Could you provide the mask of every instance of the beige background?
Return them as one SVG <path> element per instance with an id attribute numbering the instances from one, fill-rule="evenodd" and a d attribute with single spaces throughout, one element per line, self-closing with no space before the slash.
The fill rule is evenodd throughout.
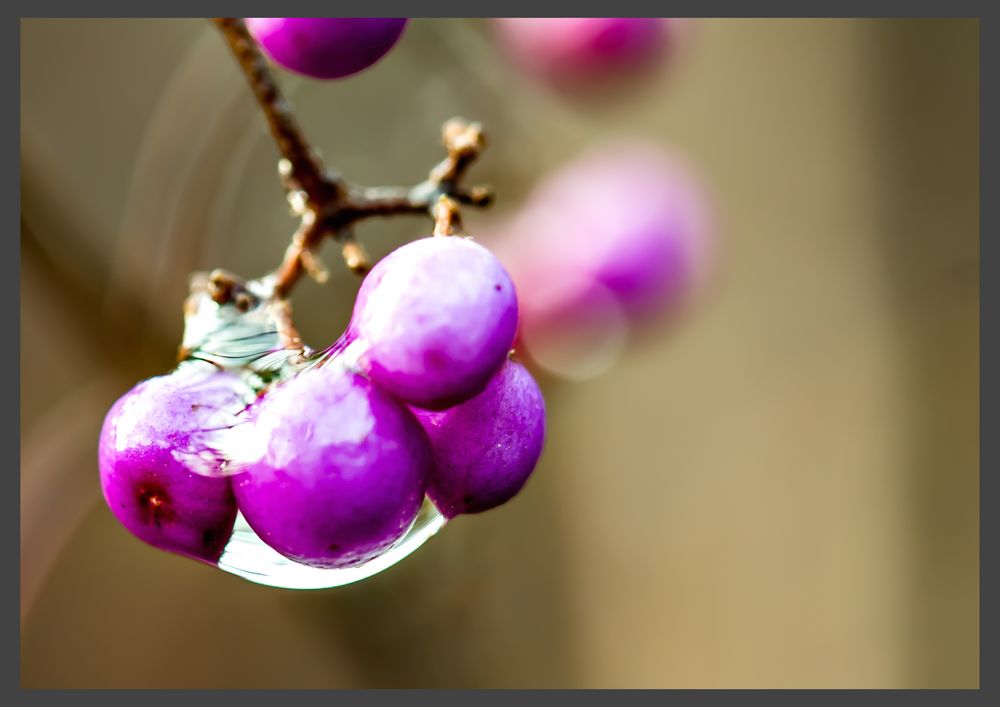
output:
<path id="1" fill-rule="evenodd" d="M 21 502 L 22 684 L 27 687 L 978 687 L 978 284 L 978 25 L 975 21 L 715 20 L 700 22 L 675 65 L 641 87 L 598 105 L 570 105 L 510 73 L 479 21 L 415 21 L 387 60 L 350 82 L 319 84 L 281 76 L 309 133 L 333 165 L 361 183 L 414 183 L 438 157 L 437 126 L 453 113 L 482 120 L 491 132 L 491 148 L 474 175 L 498 187 L 497 213 L 512 209 L 544 172 L 605 135 L 634 131 L 680 147 L 697 162 L 715 191 L 724 237 L 724 261 L 713 293 L 684 322 L 637 339 L 609 373 L 582 384 L 547 383 L 550 435 L 543 463 L 523 495 L 500 511 L 459 520 L 398 566 L 358 585 L 313 594 L 271 590 L 148 548 L 124 532 L 99 500 L 95 440 L 107 406 L 133 383 L 169 367 L 179 338 L 187 271 L 220 265 L 253 276 L 275 265 L 292 228 L 275 175 L 275 152 L 222 42 L 203 21 L 22 21 Z M 344 327 L 357 283 L 338 268 L 331 248 L 332 283 L 302 286 L 295 303 L 306 339 L 322 346 Z M 366 226 L 358 233 L 376 256 L 427 230 L 418 219 Z"/>

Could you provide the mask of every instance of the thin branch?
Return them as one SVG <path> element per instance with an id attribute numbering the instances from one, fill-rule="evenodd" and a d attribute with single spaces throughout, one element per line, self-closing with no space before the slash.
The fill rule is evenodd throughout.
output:
<path id="1" fill-rule="evenodd" d="M 460 210 L 458 204 L 452 199 L 445 195 L 442 195 L 433 206 L 434 224 L 433 236 L 450 236 L 462 233 L 463 229 L 462 227 Z"/>
<path id="2" fill-rule="evenodd" d="M 279 173 L 288 191 L 289 204 L 301 220 L 274 278 L 274 293 L 277 298 L 286 297 L 304 273 L 323 279 L 326 272 L 314 254 L 326 236 L 341 241 L 344 261 L 352 271 L 363 275 L 369 268 L 369 261 L 362 247 L 353 238 L 352 225 L 369 218 L 414 214 L 433 215 L 440 196 L 446 196 L 457 205 L 484 207 L 492 203 L 493 193 L 487 186 L 477 186 L 465 191 L 458 184 L 487 144 L 481 125 L 453 117 L 442 128 L 442 142 L 446 150 L 446 158 L 431 170 L 427 180 L 411 188 L 389 187 L 356 187 L 329 173 L 307 141 L 277 83 L 267 61 L 240 18 L 216 18 L 212 21 L 220 29 L 244 74 L 265 117 L 280 154 Z"/>
<path id="3" fill-rule="evenodd" d="M 486 146 L 486 138 L 479 123 L 470 123 L 458 118 L 453 118 L 445 123 L 442 130 L 442 141 L 448 153 L 447 158 L 430 173 L 430 181 L 438 184 L 449 185 L 455 184 L 478 157 Z"/>
<path id="4" fill-rule="evenodd" d="M 248 31 L 243 20 L 239 18 L 216 18 L 212 20 L 221 31 L 245 75 L 257 101 L 265 116 L 272 135 L 282 156 L 291 170 L 287 176 L 305 194 L 313 205 L 322 205 L 335 198 L 342 191 L 343 183 L 327 173 L 318 155 L 310 147 L 292 112 L 291 108 L 281 92 L 266 60 Z"/>

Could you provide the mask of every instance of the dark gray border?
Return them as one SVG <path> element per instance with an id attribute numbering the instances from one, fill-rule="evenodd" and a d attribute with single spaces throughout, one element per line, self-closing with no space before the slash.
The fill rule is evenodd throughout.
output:
<path id="1" fill-rule="evenodd" d="M 980 19 L 980 125 L 994 125 L 994 131 L 980 130 L 980 360 L 997 360 L 996 317 L 983 317 L 987 297 L 996 300 L 997 289 L 983 273 L 989 247 L 996 251 L 991 238 L 984 238 L 983 233 L 995 233 L 997 204 L 994 199 L 984 199 L 983 194 L 998 195 L 996 166 L 998 153 L 995 129 L 998 123 L 997 99 L 998 95 L 997 67 L 1000 63 L 998 47 L 997 18 L 1000 14 L 994 6 L 990 17 Z M 981 692 L 994 694 L 998 692 L 994 679 L 983 667 L 995 667 L 996 653 L 996 613 L 982 602 L 982 596 L 995 596 L 988 588 L 992 586 L 996 592 L 995 571 L 996 549 L 995 537 L 996 525 L 990 513 L 983 513 L 983 498 L 996 499 L 996 482 L 991 474 L 982 474 L 982 468 L 995 468 L 997 440 L 983 430 L 998 430 L 996 405 L 983 404 L 983 399 L 996 399 L 996 380 L 992 375 L 984 376 L 980 362 L 980 678 Z M 987 551 L 990 546 L 995 550 L 991 553 Z"/>
<path id="2" fill-rule="evenodd" d="M 569 704 L 645 703 L 712 704 L 721 701 L 768 705 L 811 705 L 895 703 L 947 705 L 1000 703 L 990 672 L 994 664 L 994 612 L 981 603 L 980 690 L 856 690 L 554 691 L 342 691 L 334 693 L 313 691 L 71 691 L 21 690 L 20 685 L 20 641 L 12 647 L 13 656 L 4 656 L 4 704 L 42 704 L 50 702 L 176 706 L 176 701 L 273 705 L 277 700 L 328 705 L 332 703 L 373 704 L 505 704 L 531 696 Z M 805 8 L 794 2 L 772 2 L 764 9 L 730 1 L 709 3 L 673 2 L 668 8 L 658 3 L 615 3 L 615 14 L 642 16 L 657 15 L 719 17 L 980 17 L 981 125 L 998 125 L 996 71 L 1000 58 L 997 48 L 997 9 L 987 2 L 846 2 L 825 4 L 830 10 L 823 12 L 818 3 Z M 538 3 L 508 2 L 490 14 L 479 4 L 437 1 L 416 8 L 400 2 L 366 2 L 357 6 L 365 15 L 429 17 L 607 15 L 598 3 L 574 4 L 571 13 L 542 9 Z M 13 239 L 13 226 L 0 243 L 12 252 L 0 260 L 0 267 L 13 271 L 0 278 L 4 292 L 3 301 L 12 312 L 5 320 L 12 323 L 19 315 L 19 240 Z M 277 10 L 273 3 L 222 3 L 210 8 L 190 2 L 174 2 L 168 7 L 172 14 L 184 9 L 195 11 L 183 16 L 200 16 L 210 9 L 221 15 L 237 12 L 262 16 Z M 981 513 L 980 596 L 990 596 L 994 570 L 990 550 L 995 525 L 990 515 Z M 995 168 L 998 143 L 988 130 L 981 134 L 981 194 L 999 195 Z M 980 359 L 995 360 L 997 351 L 992 331 L 996 323 L 982 312 L 985 299 L 997 290 L 982 274 Z M 10 465 L 3 481 L 15 487 L 4 496 L 13 509 L 5 517 L 7 543 L 19 537 L 19 482 Z M 997 428 L 995 410 L 986 394 L 980 417 L 981 461 L 995 459 L 995 441 L 981 432 Z M 6 23 L 6 71 L 19 91 L 19 23 Z M 2 197 L 14 206 L 4 212 L 19 216 L 20 176 L 13 159 L 5 159 L 10 176 Z M 72 5 L 27 6 L 25 17 L 75 17 L 80 8 Z M 19 409 L 11 412 L 13 423 L 2 426 L 6 450 L 16 449 L 20 468 Z M 20 154 L 20 109 L 8 104 L 6 120 L 13 120 L 14 128 L 4 152 Z M 316 15 L 330 12 L 329 3 L 293 3 L 281 5 L 286 14 Z M 93 17 L 135 17 L 136 4 L 118 2 L 119 14 L 88 4 Z M 19 585 L 9 581 L 3 589 L 14 594 L 5 622 L 19 628 Z M 995 224 L 996 202 L 981 198 L 981 234 Z M 989 474 L 980 476 L 980 508 L 984 498 L 995 498 L 995 483 Z M 994 377 L 981 375 L 981 392 L 995 393 Z M 10 368 L 19 368 L 19 351 L 7 346 L 2 355 L 13 357 Z M 981 238 L 981 263 L 986 263 L 990 239 Z M 20 401 L 20 378 L 14 386 Z M 10 393 L 4 397 L 8 405 L 15 399 Z M 19 543 L 10 556 L 19 555 Z"/>

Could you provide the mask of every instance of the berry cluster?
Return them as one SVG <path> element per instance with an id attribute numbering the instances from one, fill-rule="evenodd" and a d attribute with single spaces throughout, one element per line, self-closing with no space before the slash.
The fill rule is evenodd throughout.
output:
<path id="1" fill-rule="evenodd" d="M 262 541 L 293 561 L 320 568 L 352 567 L 374 558 L 395 544 L 411 526 L 426 494 L 445 517 L 488 510 L 508 501 L 522 488 L 541 454 L 544 432 L 544 402 L 537 385 L 525 368 L 509 356 L 517 322 L 517 300 L 510 278 L 490 251 L 469 239 L 455 236 L 423 238 L 401 247 L 378 263 L 362 284 L 349 328 L 336 344 L 305 360 L 270 385 L 261 385 L 259 369 L 223 367 L 194 358 L 169 374 L 140 383 L 116 403 L 107 416 L 100 440 L 100 479 L 109 506 L 126 528 L 150 544 L 215 564 L 230 537 L 238 509 Z"/>
<path id="2" fill-rule="evenodd" d="M 586 329 L 613 331 L 607 312 L 634 322 L 672 305 L 700 281 L 708 241 L 698 189 L 647 145 L 615 145 L 569 165 L 541 185 L 522 211 L 491 242 L 501 259 L 481 244 L 461 236 L 459 205 L 485 206 L 491 201 L 488 188 L 460 189 L 459 180 L 485 143 L 478 124 L 449 120 L 442 133 L 448 157 L 414 188 L 359 188 L 330 173 L 305 140 L 262 55 L 289 70 L 317 79 L 341 79 L 373 66 L 396 44 L 406 26 L 406 19 L 346 18 L 216 18 L 251 87 L 282 156 L 281 171 L 294 213 L 303 219 L 279 269 L 265 278 L 245 282 L 221 271 L 192 282 L 180 363 L 172 372 L 140 383 L 114 404 L 105 420 L 98 447 L 101 484 L 109 508 L 129 531 L 151 545 L 226 568 L 231 548 L 242 547 L 245 537 L 298 571 L 341 570 L 357 574 L 411 551 L 407 534 L 422 528 L 430 506 L 436 521 L 488 510 L 507 502 L 522 489 L 541 455 L 545 436 L 545 402 L 529 371 L 511 356 L 515 345 L 544 366 L 541 341 Z M 676 20 L 622 18 L 497 19 L 499 38 L 517 65 L 560 86 L 625 75 L 653 65 L 676 34 Z M 288 293 L 302 274 L 324 275 L 314 252 L 326 237 L 340 241 L 347 266 L 362 274 L 370 266 L 350 227 L 366 217 L 418 213 L 434 216 L 434 235 L 402 246 L 374 265 L 360 287 L 350 323 L 338 341 L 317 354 L 303 345 L 291 321 Z M 330 586 L 327 580 L 284 579 L 281 586 Z M 545 237 L 528 241 L 514 234 L 541 233 Z"/>

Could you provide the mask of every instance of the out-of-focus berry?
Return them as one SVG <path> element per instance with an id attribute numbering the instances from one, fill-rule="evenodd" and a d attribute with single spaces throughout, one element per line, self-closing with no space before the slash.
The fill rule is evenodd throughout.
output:
<path id="1" fill-rule="evenodd" d="M 662 18 L 499 18 L 494 21 L 496 34 L 504 52 L 514 64 L 530 75 L 563 88 L 577 88 L 604 85 L 614 80 L 634 78 L 660 63 L 675 42 L 681 20 Z"/>
<path id="2" fill-rule="evenodd" d="M 714 262 L 716 245 L 713 216 L 705 187 L 686 161 L 653 143 L 631 140 L 605 144 L 568 163 L 546 178 L 533 192 L 515 216 L 493 229 L 488 242 L 514 278 L 520 299 L 519 342 L 531 358 L 544 365 L 547 359 L 569 360 L 575 354 L 586 357 L 620 350 L 624 331 L 676 315 L 706 286 Z M 559 364 L 553 363 L 553 372 L 560 373 Z"/>

